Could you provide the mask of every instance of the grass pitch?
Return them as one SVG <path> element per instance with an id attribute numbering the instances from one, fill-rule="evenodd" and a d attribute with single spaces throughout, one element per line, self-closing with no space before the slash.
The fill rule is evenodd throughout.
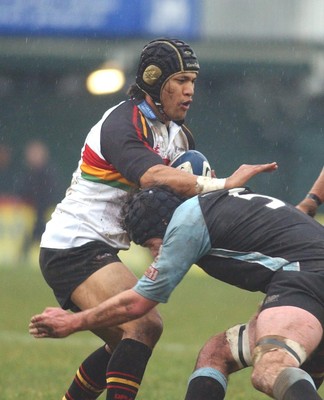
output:
<path id="1" fill-rule="evenodd" d="M 24 400 L 61 400 L 79 365 L 87 355 L 101 345 L 101 341 L 88 332 L 82 332 L 60 340 L 50 339 L 36 340 L 28 335 L 28 325 L 30 316 L 41 311 L 47 306 L 57 306 L 56 301 L 36 267 L 13 267 L 0 268 L 0 301 L 1 305 L 0 334 L 0 385 L 1 389 L 0 400 L 26 399 Z M 258 303 L 262 298 L 262 294 L 245 292 L 210 278 L 194 268 L 174 292 L 168 304 L 158 306 L 164 320 L 164 333 L 153 354 L 149 364 L 138 396 L 138 400 L 180 400 L 184 398 L 188 378 L 194 365 L 196 357 L 201 346 L 210 336 L 240 322 L 245 322 L 256 309 Z M 246 399 L 255 400 L 269 398 L 253 389 L 250 383 L 250 369 L 235 374 L 231 377 L 226 398 L 236 400 Z M 105 400 L 105 394 L 99 398 Z M 137 269 L 138 275 L 142 272 Z"/>

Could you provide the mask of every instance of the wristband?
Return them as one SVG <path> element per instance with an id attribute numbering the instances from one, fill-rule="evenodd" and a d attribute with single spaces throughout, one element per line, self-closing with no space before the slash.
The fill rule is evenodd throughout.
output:
<path id="1" fill-rule="evenodd" d="M 318 208 L 322 203 L 321 199 L 315 194 L 311 193 L 308 193 L 306 197 L 307 198 L 311 199 L 317 204 Z"/>
<path id="2" fill-rule="evenodd" d="M 212 178 L 204 176 L 200 176 L 197 178 L 196 185 L 196 193 L 198 194 L 202 194 L 211 191 L 222 189 L 226 188 L 225 187 L 226 178 L 220 179 L 216 178 Z"/>

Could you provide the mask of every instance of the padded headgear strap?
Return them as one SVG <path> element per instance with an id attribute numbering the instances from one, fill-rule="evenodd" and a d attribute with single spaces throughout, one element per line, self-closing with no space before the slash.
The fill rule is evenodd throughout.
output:
<path id="1" fill-rule="evenodd" d="M 140 59 L 136 79 L 136 83 L 139 88 L 146 93 L 151 96 L 155 103 L 160 104 L 161 92 L 166 81 L 173 75 L 180 72 L 199 72 L 199 62 L 192 48 L 187 44 L 181 40 L 175 39 L 159 38 L 150 42 L 143 48 Z"/>
<path id="2" fill-rule="evenodd" d="M 165 232 L 175 210 L 185 199 L 178 196 L 166 188 L 154 187 L 153 188 L 141 190 L 128 200 L 123 207 L 124 215 L 124 226 L 130 238 L 134 243 L 142 245 L 150 238 L 163 238 Z"/>

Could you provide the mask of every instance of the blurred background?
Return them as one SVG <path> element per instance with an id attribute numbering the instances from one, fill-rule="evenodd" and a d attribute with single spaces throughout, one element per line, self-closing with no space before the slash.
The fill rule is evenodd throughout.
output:
<path id="1" fill-rule="evenodd" d="M 133 82 L 140 52 L 145 42 L 160 36 L 179 37 L 192 45 L 200 61 L 201 71 L 197 82 L 195 97 L 186 122 L 196 138 L 197 148 L 205 154 L 219 177 L 227 177 L 243 163 L 260 163 L 278 161 L 278 172 L 257 177 L 250 182 L 251 188 L 296 204 L 304 197 L 323 166 L 324 132 L 324 0 L 91 0 L 0 0 L 0 265 L 27 262 L 31 245 L 37 243 L 50 210 L 63 195 L 78 161 L 85 136 L 106 110 L 125 98 L 126 89 Z"/>

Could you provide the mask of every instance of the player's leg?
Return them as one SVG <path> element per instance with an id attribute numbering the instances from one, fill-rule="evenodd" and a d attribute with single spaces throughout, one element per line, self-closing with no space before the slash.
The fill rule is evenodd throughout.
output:
<path id="1" fill-rule="evenodd" d="M 63 308 L 70 308 L 71 310 L 84 309 L 94 306 L 121 291 L 132 287 L 136 281 L 136 277 L 120 262 L 114 249 L 100 242 L 91 242 L 80 247 L 69 249 L 40 249 L 40 267 L 46 281 L 53 290 L 58 301 Z M 110 359 L 110 354 L 103 346 L 89 356 L 81 365 L 66 395 L 67 400 L 95 399 L 98 395 L 104 383 L 106 389 L 106 372 L 108 363 Z M 109 344 L 109 348 L 114 349 L 123 337 L 130 338 L 131 346 L 124 339 L 125 347 L 136 348 L 135 353 L 141 351 L 148 359 L 152 347 L 158 339 L 162 331 L 161 319 L 156 311 L 152 311 L 137 330 L 136 324 L 129 324 L 124 330 L 122 326 L 110 330 L 104 329 L 96 330 L 96 334 Z M 112 361 L 116 360 L 116 356 L 123 351 L 115 352 Z M 115 269 L 110 269 L 109 265 L 115 265 Z M 114 390 L 109 394 L 113 396 Z M 146 343 L 140 343 L 146 339 Z M 142 360 L 141 365 L 146 363 Z M 83 372 L 81 376 L 79 370 Z"/>
<path id="2" fill-rule="evenodd" d="M 249 323 L 234 326 L 226 331 L 218 334 L 211 338 L 204 346 L 199 353 L 195 367 L 195 370 L 189 379 L 188 388 L 185 400 L 200 399 L 220 400 L 224 398 L 230 373 L 252 366 L 252 352 L 255 346 L 255 330 L 257 314 L 250 319 Z M 324 373 L 324 340 L 317 349 L 315 353 L 300 367 L 307 372 L 313 380 L 317 389 L 319 388 L 323 381 Z"/>
<path id="3" fill-rule="evenodd" d="M 255 345 L 254 341 L 256 316 L 247 324 L 236 325 L 225 332 L 220 333 L 211 338 L 204 346 L 200 352 L 195 366 L 195 370 L 189 379 L 188 388 L 186 395 L 186 400 L 199 399 L 221 400 L 224 398 L 230 374 L 246 367 L 252 366 L 251 353 Z M 323 382 L 324 372 L 324 340 L 310 359 L 300 367 L 309 374 L 314 382 L 317 390 Z"/>
<path id="4" fill-rule="evenodd" d="M 42 273 L 46 281 L 53 291 L 61 307 L 67 309 L 77 311 L 78 307 L 72 303 L 70 296 L 74 289 L 80 285 L 80 282 L 84 282 L 88 277 L 103 266 L 108 262 L 119 261 L 115 251 L 107 246 L 99 243 L 93 242 L 77 248 L 67 249 L 55 249 L 41 248 L 39 260 Z M 87 357 L 79 367 L 75 376 L 68 390 L 62 400 L 86 400 L 96 399 L 106 388 L 106 369 L 111 356 L 111 352 L 107 345 L 103 345 Z"/>
<path id="5" fill-rule="evenodd" d="M 110 349 L 106 345 L 99 348 L 87 357 L 79 367 L 75 376 L 68 390 L 62 400 L 87 400 L 96 399 L 106 388 L 106 371 L 111 355 Z"/>
<path id="6" fill-rule="evenodd" d="M 221 400 L 225 397 L 229 375 L 244 368 L 252 365 L 251 353 L 250 349 L 254 344 L 254 338 L 256 315 L 251 318 L 248 324 L 243 324 L 237 325 L 229 329 L 210 338 L 201 350 L 198 356 L 193 374 L 190 376 L 185 400 Z"/>
<path id="7" fill-rule="evenodd" d="M 135 398 L 141 382 L 145 369 L 153 348 L 162 333 L 162 324 L 160 316 L 155 309 L 145 316 L 141 318 L 122 325 L 116 328 L 110 329 L 102 328 L 93 332 L 105 341 L 113 351 L 106 371 L 107 395 L 107 399 L 127 399 L 131 400 Z M 130 288 L 134 286 L 137 280 L 135 276 L 120 262 L 114 262 L 100 269 L 93 274 L 74 290 L 71 297 L 72 301 L 81 309 L 86 309 L 94 306 L 122 291 Z"/>
<path id="8" fill-rule="evenodd" d="M 290 306 L 279 306 L 281 307 L 268 308 L 261 311 L 258 317 L 256 327 L 256 346 L 253 352 L 253 365 L 252 382 L 254 387 L 264 393 L 279 400 L 320 399 L 312 379 L 306 372 L 299 368 L 302 363 L 307 359 L 318 346 L 322 339 L 323 331 L 321 324 L 317 318 L 309 312 L 301 308 Z"/>
<path id="9" fill-rule="evenodd" d="M 311 356 L 310 358 L 305 361 L 301 367 L 304 370 L 311 376 L 317 389 L 322 385 L 324 378 L 324 339 L 322 339 L 322 341 L 316 350 Z"/>

